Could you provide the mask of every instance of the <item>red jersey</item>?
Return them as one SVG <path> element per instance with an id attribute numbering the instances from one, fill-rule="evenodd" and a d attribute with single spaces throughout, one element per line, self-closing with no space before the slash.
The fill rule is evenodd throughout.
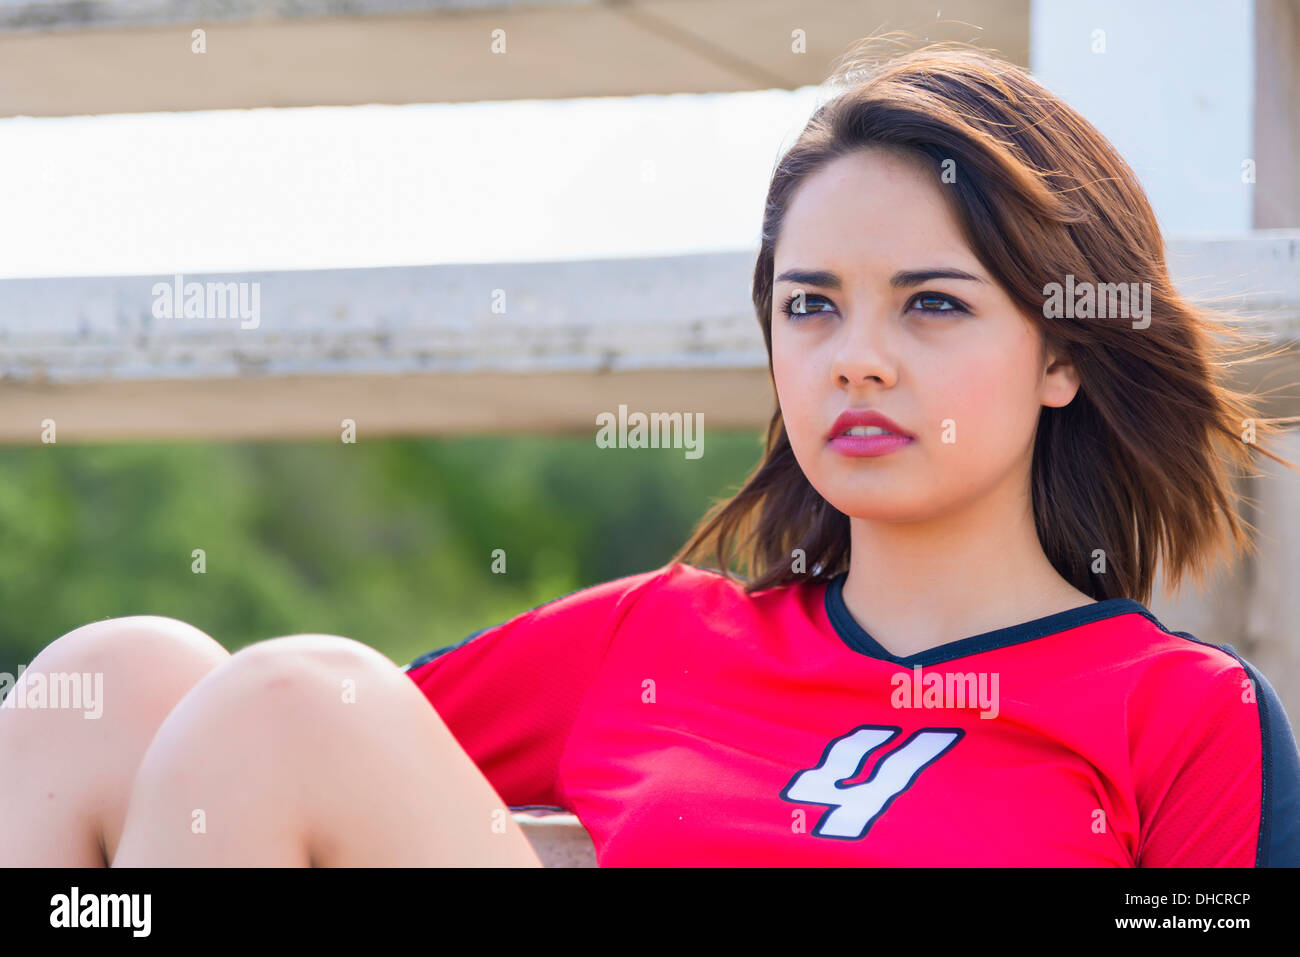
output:
<path id="1" fill-rule="evenodd" d="M 882 648 L 849 614 L 842 598 L 843 573 L 828 583 L 793 583 L 749 594 L 719 573 L 677 563 L 573 592 L 417 659 L 405 668 L 509 808 L 552 807 L 574 812 L 592 838 L 600 866 L 1300 866 L 1300 754 L 1286 713 L 1267 679 L 1233 650 L 1165 629 L 1143 604 L 1126 598 L 1106 600 L 899 657 Z"/>

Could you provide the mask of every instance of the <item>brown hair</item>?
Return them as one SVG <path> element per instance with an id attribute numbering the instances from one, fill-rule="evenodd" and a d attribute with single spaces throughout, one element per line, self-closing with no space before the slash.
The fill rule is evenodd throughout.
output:
<path id="1" fill-rule="evenodd" d="M 1043 347 L 1063 351 L 1077 369 L 1081 388 L 1068 406 L 1040 409 L 1031 467 L 1032 506 L 1039 539 L 1052 566 L 1073 586 L 1099 600 L 1118 596 L 1149 602 L 1158 560 L 1172 588 L 1188 570 L 1203 578 L 1207 557 L 1229 544 L 1236 550 L 1253 547 L 1243 528 L 1256 530 L 1237 514 L 1228 465 L 1246 467 L 1255 449 L 1294 469 L 1292 463 L 1238 436 L 1251 419 L 1258 434 L 1275 434 L 1279 429 L 1257 413 L 1249 395 L 1233 391 L 1220 378 L 1223 365 L 1270 358 L 1278 351 L 1241 360 L 1241 352 L 1258 344 L 1232 325 L 1237 318 L 1183 299 L 1169 280 L 1158 223 L 1135 175 L 1106 139 L 1085 119 L 1020 68 L 966 44 L 932 44 L 863 70 L 881 37 L 872 37 L 849 52 L 829 82 L 847 88 L 819 107 L 774 170 L 766 202 L 751 293 L 772 369 L 771 321 L 774 251 L 784 215 L 798 185 L 832 159 L 871 147 L 915 155 L 935 170 L 956 169 L 948 194 L 971 250 L 1041 331 Z M 825 501 L 806 479 L 793 454 L 778 404 L 767 429 L 765 456 L 731 499 L 714 503 L 672 562 L 703 558 L 730 578 L 733 562 L 748 576 L 747 593 L 793 581 L 826 581 L 849 567 L 849 518 Z M 1053 319 L 1044 310 L 1044 287 L 1071 274 L 1077 282 L 1119 282 L 1121 276 L 1150 282 L 1150 326 L 1136 331 L 1128 321 Z M 1104 575 L 1089 571 L 1097 548 L 1107 556 Z M 794 549 L 803 549 L 805 571 L 793 570 Z"/>

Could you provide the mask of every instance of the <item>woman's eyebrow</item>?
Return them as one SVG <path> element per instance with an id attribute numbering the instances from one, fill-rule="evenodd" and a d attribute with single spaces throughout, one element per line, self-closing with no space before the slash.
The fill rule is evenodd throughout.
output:
<path id="1" fill-rule="evenodd" d="M 900 271 L 890 278 L 890 285 L 895 288 L 903 288 L 920 284 L 937 279 L 950 279 L 985 283 L 983 278 L 958 269 L 940 268 L 927 268 L 918 270 Z M 790 281 L 800 284 L 838 290 L 842 288 L 842 282 L 839 276 L 832 271 L 794 268 L 786 271 L 776 278 L 775 282 Z"/>
<path id="2" fill-rule="evenodd" d="M 948 268 L 929 268 L 915 271 L 901 271 L 895 274 L 890 281 L 892 287 L 899 288 L 920 284 L 937 279 L 949 279 L 984 283 L 985 279 L 961 270 Z"/>
<path id="3" fill-rule="evenodd" d="M 830 271 L 808 270 L 796 268 L 785 271 L 776 278 L 775 282 L 792 281 L 801 285 L 807 285 L 839 290 L 842 286 L 841 280 L 836 273 Z"/>

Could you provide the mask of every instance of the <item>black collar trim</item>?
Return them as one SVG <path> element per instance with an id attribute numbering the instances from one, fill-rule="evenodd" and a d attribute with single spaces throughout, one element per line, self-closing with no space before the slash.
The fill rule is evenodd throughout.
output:
<path id="1" fill-rule="evenodd" d="M 849 612 L 841 595 L 848 572 L 841 572 L 827 586 L 824 599 L 825 609 L 832 627 L 850 649 L 866 656 L 906 666 L 928 665 L 973 655 L 999 648 L 1034 640 L 1097 621 L 1138 612 L 1162 628 L 1154 614 L 1141 603 L 1129 598 L 1112 598 L 943 644 L 916 654 L 905 656 L 894 656 L 869 635 Z"/>

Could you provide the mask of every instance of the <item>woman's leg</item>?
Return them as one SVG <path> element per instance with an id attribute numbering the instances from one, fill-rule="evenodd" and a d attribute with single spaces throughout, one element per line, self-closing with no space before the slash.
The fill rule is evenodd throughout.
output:
<path id="1" fill-rule="evenodd" d="M 352 639 L 326 635 L 295 635 L 263 641 L 240 650 L 197 684 L 167 716 L 141 763 L 133 788 L 121 840 L 112 866 L 542 866 L 534 850 L 493 789 L 410 678 L 378 651 Z"/>
<path id="2" fill-rule="evenodd" d="M 0 866 L 106 866 L 121 830 L 133 778 L 153 735 L 176 703 L 206 674 L 230 657 L 222 646 L 199 629 L 178 620 L 157 616 L 133 616 L 94 622 L 71 631 L 44 648 L 28 666 L 23 676 L 69 674 L 93 676 L 89 686 L 102 679 L 98 718 L 88 709 L 0 707 Z M 25 686 L 12 687 L 10 695 L 19 694 Z"/>

